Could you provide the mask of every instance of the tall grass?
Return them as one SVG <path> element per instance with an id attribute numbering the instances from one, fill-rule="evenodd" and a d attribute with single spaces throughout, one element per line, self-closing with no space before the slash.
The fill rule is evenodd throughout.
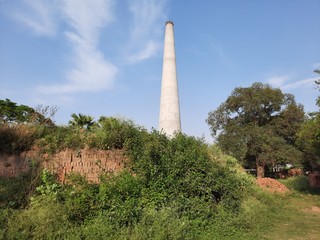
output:
<path id="1" fill-rule="evenodd" d="M 29 150 L 33 145 L 35 141 L 37 138 L 37 128 L 34 126 L 23 124 L 15 124 L 11 125 L 7 124 L 0 124 L 0 153 L 3 154 L 10 154 L 19 153 L 23 151 Z"/>

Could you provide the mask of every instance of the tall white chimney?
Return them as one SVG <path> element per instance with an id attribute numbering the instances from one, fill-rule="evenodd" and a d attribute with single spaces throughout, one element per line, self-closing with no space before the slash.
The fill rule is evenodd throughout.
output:
<path id="1" fill-rule="evenodd" d="M 180 132 L 181 130 L 180 109 L 179 106 L 178 83 L 177 79 L 176 66 L 175 48 L 174 41 L 174 25 L 172 21 L 167 21 L 165 27 L 164 52 L 163 61 L 162 80 L 161 93 L 160 106 L 159 127 L 159 131 L 161 131 L 172 137 L 175 132 Z"/>

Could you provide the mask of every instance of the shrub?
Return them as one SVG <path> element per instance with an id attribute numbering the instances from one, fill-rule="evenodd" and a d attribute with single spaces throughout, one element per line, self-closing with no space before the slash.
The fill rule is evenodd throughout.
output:
<path id="1" fill-rule="evenodd" d="M 59 203 L 54 199 L 50 197 L 44 196 L 38 196 L 37 201 L 28 208 L 24 210 L 20 211 L 16 211 L 12 213 L 8 220 L 7 230 L 7 234 L 6 239 L 64 239 L 66 236 L 67 229 L 71 227 L 70 223 L 67 220 L 67 216 L 63 205 Z"/>
<path id="2" fill-rule="evenodd" d="M 98 202 L 98 206 L 104 216 L 106 216 L 109 220 L 109 222 L 117 226 L 128 226 L 133 224 L 139 221 L 143 204 L 141 197 L 142 186 L 139 178 L 135 176 L 128 172 L 124 171 L 118 175 L 114 175 L 110 177 L 104 179 L 101 183 L 99 187 Z"/>
<path id="3" fill-rule="evenodd" d="M 16 177 L 6 178 L 0 178 L 0 208 L 4 207 L 7 208 L 21 208 L 25 207 L 29 203 L 29 199 L 34 193 L 36 188 L 40 183 L 40 175 L 39 166 L 37 160 L 29 161 L 29 168 L 30 168 L 29 172 L 20 175 Z"/>
<path id="4" fill-rule="evenodd" d="M 122 149 L 128 139 L 133 138 L 141 128 L 137 127 L 132 121 L 128 120 L 119 119 L 111 117 L 101 117 L 97 126 L 93 129 L 91 134 L 88 139 L 88 144 L 90 148 L 96 148 L 105 150 L 114 149 Z"/>
<path id="5" fill-rule="evenodd" d="M 140 144 L 129 145 L 129 153 L 134 163 L 133 170 L 141 179 L 146 189 L 143 196 L 156 206 L 166 205 L 173 202 L 182 214 L 188 214 L 192 217 L 198 217 L 201 215 L 204 219 L 211 216 L 213 212 L 209 209 L 214 209 L 216 204 L 220 203 L 228 209 L 232 211 L 236 212 L 240 205 L 245 193 L 248 189 L 250 182 L 245 175 L 236 174 L 233 170 L 216 163 L 213 161 L 208 152 L 207 147 L 201 140 L 181 134 L 170 140 L 166 136 L 154 131 L 143 140 Z"/>
<path id="6" fill-rule="evenodd" d="M 44 135 L 37 141 L 37 144 L 43 152 L 50 153 L 55 153 L 59 151 L 65 150 L 66 148 L 75 149 L 80 149 L 84 147 L 85 145 L 85 139 L 86 135 L 85 134 L 81 132 L 81 129 L 62 126 L 56 126 L 48 128 L 47 129 Z"/>
<path id="7" fill-rule="evenodd" d="M 82 224 L 86 219 L 94 217 L 98 214 L 97 210 L 99 209 L 98 202 L 98 196 L 99 188 L 98 184 L 88 183 L 81 175 L 77 174 L 71 174 L 67 179 L 67 185 L 64 186 L 64 190 L 63 195 L 64 203 L 66 207 L 66 213 L 68 216 L 69 221 L 75 224 Z"/>
<path id="8" fill-rule="evenodd" d="M 286 179 L 282 179 L 278 180 L 281 181 L 284 185 L 290 189 L 295 190 L 299 192 L 312 193 L 316 193 L 314 194 L 320 193 L 320 189 L 314 188 L 313 188 L 309 185 L 309 181 L 307 176 L 301 175 L 303 176 L 301 176 L 290 177 Z"/>
<path id="9" fill-rule="evenodd" d="M 34 143 L 37 135 L 36 134 L 36 127 L 31 125 L 21 124 L 11 124 L 13 125 L 5 124 L 0 124 L 0 153 L 11 154 L 20 153 L 22 152 L 30 149 Z"/>

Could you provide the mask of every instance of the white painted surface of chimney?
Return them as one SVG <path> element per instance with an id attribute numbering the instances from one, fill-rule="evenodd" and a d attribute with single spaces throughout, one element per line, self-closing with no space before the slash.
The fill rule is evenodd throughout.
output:
<path id="1" fill-rule="evenodd" d="M 179 104 L 178 85 L 176 67 L 175 47 L 174 40 L 174 26 L 172 21 L 168 21 L 165 26 L 164 52 L 163 58 L 162 81 L 161 92 L 160 107 L 159 126 L 159 130 L 164 132 L 169 136 L 173 136 L 175 132 L 180 132 L 181 128 L 180 109 Z"/>

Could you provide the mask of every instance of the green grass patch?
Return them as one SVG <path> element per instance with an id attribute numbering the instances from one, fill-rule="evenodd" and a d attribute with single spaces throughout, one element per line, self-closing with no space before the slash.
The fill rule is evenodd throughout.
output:
<path id="1" fill-rule="evenodd" d="M 308 177 L 303 175 L 301 176 L 290 177 L 286 179 L 280 179 L 279 181 L 285 185 L 290 189 L 295 191 L 313 194 L 320 194 L 320 189 L 318 188 L 314 188 L 310 187 Z"/>

